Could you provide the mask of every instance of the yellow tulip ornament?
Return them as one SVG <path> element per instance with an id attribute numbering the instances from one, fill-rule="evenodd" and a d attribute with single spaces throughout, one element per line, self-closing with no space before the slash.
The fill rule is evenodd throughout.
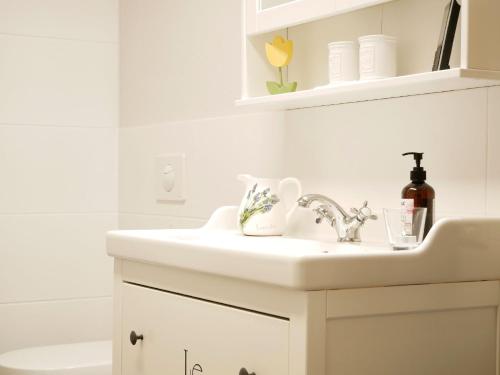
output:
<path id="1" fill-rule="evenodd" d="M 270 64 L 278 68 L 280 82 L 268 81 L 266 83 L 267 89 L 271 95 L 292 92 L 296 91 L 297 86 L 297 82 L 284 82 L 283 77 L 283 68 L 289 64 L 293 55 L 293 42 L 290 40 L 286 40 L 280 36 L 276 36 L 272 43 L 266 43 L 265 45 L 267 58 Z"/>

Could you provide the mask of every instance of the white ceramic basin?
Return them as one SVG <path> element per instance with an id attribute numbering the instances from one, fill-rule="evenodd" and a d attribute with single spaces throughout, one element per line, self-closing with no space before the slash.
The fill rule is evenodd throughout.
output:
<path id="1" fill-rule="evenodd" d="M 109 232 L 107 238 L 108 254 L 118 258 L 175 267 L 271 284 L 294 289 L 309 290 L 469 281 L 500 279 L 500 219 L 445 219 L 436 223 L 424 242 L 418 249 L 394 252 L 388 245 L 363 243 L 351 244 L 280 237 L 250 237 L 241 235 L 235 228 L 235 207 L 223 207 L 215 212 L 207 224 L 201 229 L 129 230 Z"/>

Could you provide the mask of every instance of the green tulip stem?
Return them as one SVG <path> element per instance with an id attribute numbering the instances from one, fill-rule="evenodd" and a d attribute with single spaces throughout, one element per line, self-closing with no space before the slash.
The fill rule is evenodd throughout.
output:
<path id="1" fill-rule="evenodd" d="M 279 69 L 280 79 L 280 85 L 283 86 L 283 74 L 282 67 L 277 68 Z"/>

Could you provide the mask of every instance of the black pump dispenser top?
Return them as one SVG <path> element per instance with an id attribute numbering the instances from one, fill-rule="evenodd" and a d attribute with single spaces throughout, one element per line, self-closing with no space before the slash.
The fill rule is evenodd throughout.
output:
<path id="1" fill-rule="evenodd" d="M 421 183 L 425 181 L 426 179 L 426 172 L 423 167 L 420 166 L 421 161 L 423 158 L 423 153 L 413 152 L 409 152 L 402 154 L 403 156 L 412 155 L 413 155 L 414 159 L 416 162 L 416 167 L 414 167 L 410 174 L 411 181 L 414 183 Z"/>

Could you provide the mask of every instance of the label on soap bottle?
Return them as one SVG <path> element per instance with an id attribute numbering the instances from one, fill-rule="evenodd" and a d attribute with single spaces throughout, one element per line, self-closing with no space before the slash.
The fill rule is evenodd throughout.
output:
<path id="1" fill-rule="evenodd" d="M 401 220 L 403 232 L 402 235 L 405 236 L 412 236 L 413 232 L 413 221 L 414 203 L 414 199 L 401 199 Z"/>

